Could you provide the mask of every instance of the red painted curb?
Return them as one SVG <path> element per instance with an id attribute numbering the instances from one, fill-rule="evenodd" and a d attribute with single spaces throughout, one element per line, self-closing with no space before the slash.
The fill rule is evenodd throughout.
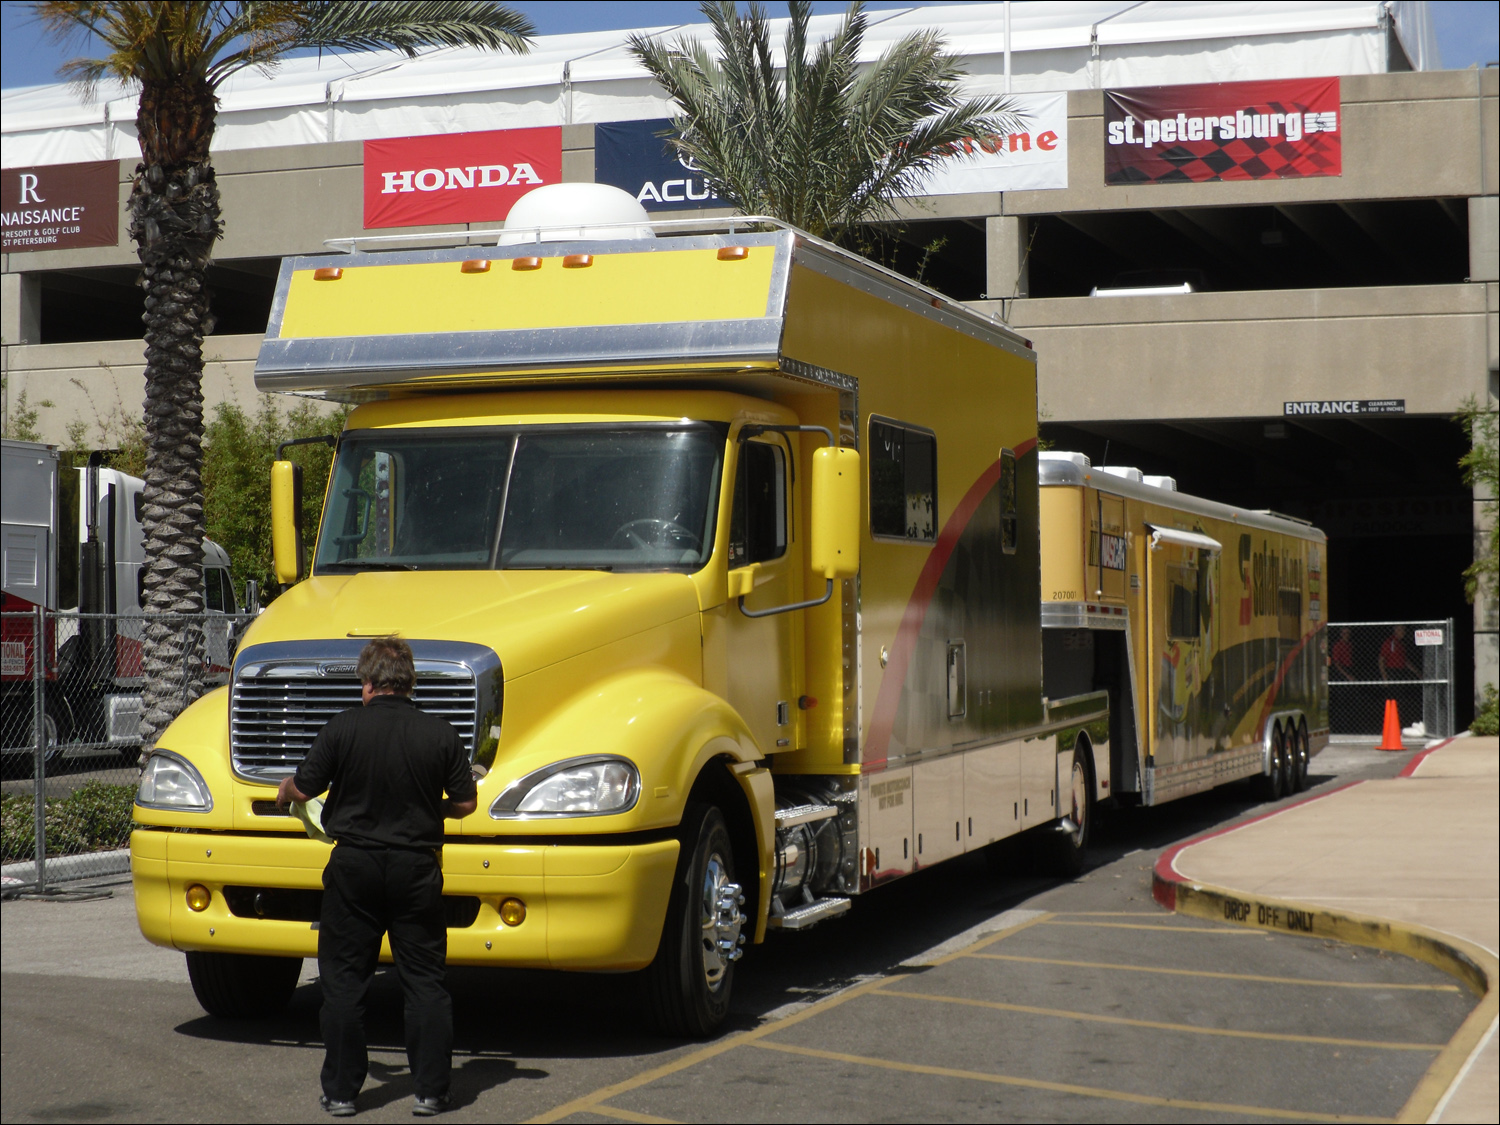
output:
<path id="1" fill-rule="evenodd" d="M 1419 766 L 1429 755 L 1455 741 L 1455 737 L 1450 737 L 1414 755 L 1398 774 L 1399 778 L 1411 778 Z"/>
<path id="2" fill-rule="evenodd" d="M 1176 886 L 1190 882 L 1173 867 L 1177 854 L 1191 846 L 1243 828 L 1362 784 L 1363 780 L 1346 783 L 1333 789 L 1306 797 L 1270 811 L 1232 825 L 1210 831 L 1172 846 L 1162 853 L 1153 869 L 1152 888 L 1153 899 L 1166 909 L 1176 912 Z"/>

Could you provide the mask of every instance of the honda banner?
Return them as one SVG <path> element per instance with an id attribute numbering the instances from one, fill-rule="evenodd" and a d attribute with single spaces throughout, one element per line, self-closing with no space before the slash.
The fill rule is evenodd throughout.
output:
<path id="1" fill-rule="evenodd" d="M 1105 180 L 1110 185 L 1341 176 L 1341 126 L 1340 81 L 1334 77 L 1105 90 Z"/>
<path id="2" fill-rule="evenodd" d="M 117 244 L 120 206 L 120 162 L 112 160 L 87 163 L 4 169 L 2 174 L 0 228 L 4 228 L 0 246 L 5 253 L 63 249 Z"/>
<path id="3" fill-rule="evenodd" d="M 498 221 L 505 218 L 514 202 L 533 187 L 561 182 L 561 127 L 532 128 L 375 140 L 364 142 L 364 225 L 366 229 Z"/>

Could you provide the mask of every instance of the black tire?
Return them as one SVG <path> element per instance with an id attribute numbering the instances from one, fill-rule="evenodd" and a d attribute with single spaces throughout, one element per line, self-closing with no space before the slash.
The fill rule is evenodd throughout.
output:
<path id="1" fill-rule="evenodd" d="M 736 883 L 732 845 L 724 817 L 716 806 L 690 804 L 684 815 L 681 832 L 682 848 L 656 958 L 642 974 L 648 1008 L 658 1030 L 675 1037 L 705 1037 L 716 1031 L 728 1015 L 735 961 L 738 957 L 745 917 L 738 907 L 744 901 Z"/>
<path id="2" fill-rule="evenodd" d="M 1300 723 L 1292 729 L 1288 739 L 1289 763 L 1289 780 L 1288 793 L 1302 792 L 1307 786 L 1310 763 L 1310 749 L 1305 723 Z"/>
<path id="3" fill-rule="evenodd" d="M 1288 780 L 1290 757 L 1288 753 L 1286 735 L 1279 722 L 1274 729 L 1270 757 L 1270 775 L 1262 775 L 1259 780 L 1262 799 L 1266 801 L 1277 801 L 1290 792 Z"/>
<path id="4" fill-rule="evenodd" d="M 1060 825 L 1047 831 L 1046 842 L 1039 855 L 1043 872 L 1056 877 L 1071 879 L 1082 873 L 1091 836 L 1095 812 L 1090 755 L 1086 744 L 1081 741 L 1075 745 L 1069 781 L 1069 789 L 1060 795 L 1062 807 L 1067 810 L 1064 818 L 1074 826 L 1071 830 Z"/>
<path id="5" fill-rule="evenodd" d="M 201 1007 L 210 1015 L 227 1019 L 248 1019 L 275 1015 L 285 1008 L 295 991 L 302 970 L 302 959 L 297 958 L 206 952 L 186 952 L 187 968 L 194 993 Z"/>

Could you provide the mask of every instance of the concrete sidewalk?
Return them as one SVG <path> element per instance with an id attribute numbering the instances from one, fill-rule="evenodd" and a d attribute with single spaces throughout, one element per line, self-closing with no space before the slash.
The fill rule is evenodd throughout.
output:
<path id="1" fill-rule="evenodd" d="M 1359 782 L 1319 795 L 1235 827 L 1192 840 L 1164 854 L 1155 871 L 1155 897 L 1172 909 L 1266 928 L 1287 930 L 1388 948 L 1436 963 L 1485 993 L 1482 1000 L 1410 1100 L 1401 1119 L 1449 1122 L 1494 1122 L 1500 1119 L 1500 1067 L 1496 1049 L 1497 951 L 1500 938 L 1500 739 L 1465 737 L 1414 755 L 1398 779 Z"/>

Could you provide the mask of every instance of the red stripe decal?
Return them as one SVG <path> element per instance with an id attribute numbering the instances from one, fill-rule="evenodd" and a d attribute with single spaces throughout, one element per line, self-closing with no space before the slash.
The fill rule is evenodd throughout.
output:
<path id="1" fill-rule="evenodd" d="M 1292 663 L 1311 639 L 1326 626 L 1326 622 L 1321 622 L 1304 635 L 1282 662 L 1273 683 L 1268 691 L 1256 729 L 1254 739 L 1263 739 L 1265 724 L 1271 712 L 1277 694 Z"/>
<path id="2" fill-rule="evenodd" d="M 1397 776 L 1401 778 L 1410 778 L 1414 776 L 1417 770 L 1429 755 L 1453 742 L 1454 738 L 1450 737 L 1414 755 Z"/>
<path id="3" fill-rule="evenodd" d="M 912 656 L 927 612 L 949 558 L 985 496 L 998 483 L 1002 462 L 997 458 L 971 486 L 953 511 L 939 534 L 914 587 L 895 637 L 873 711 L 863 759 L 867 771 L 879 770 L 887 759 L 890 736 Z M 1035 438 L 1016 446 L 1015 454 L 1018 459 L 1032 451 L 1036 444 Z"/>

